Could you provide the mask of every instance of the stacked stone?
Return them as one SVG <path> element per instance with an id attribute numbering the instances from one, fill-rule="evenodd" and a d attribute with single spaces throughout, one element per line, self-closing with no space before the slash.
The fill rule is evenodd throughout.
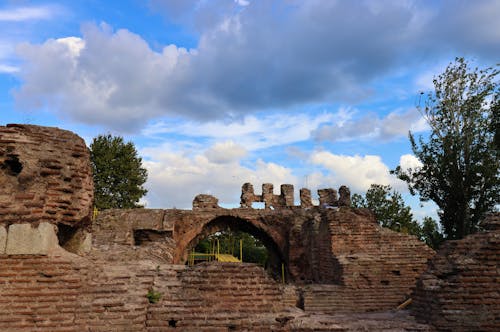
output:
<path id="1" fill-rule="evenodd" d="M 414 300 L 412 309 L 418 321 L 432 323 L 438 330 L 449 331 L 500 331 L 500 295 L 499 291 L 500 281 L 500 231 L 498 227 L 500 220 L 500 214 L 491 215 L 485 226 L 490 230 L 486 232 L 472 235 L 460 240 L 446 242 L 429 264 L 426 272 L 419 278 L 415 292 L 413 296 Z"/>
<path id="2" fill-rule="evenodd" d="M 340 195 L 338 203 L 339 206 L 344 206 L 349 207 L 351 206 L 350 193 L 350 189 L 346 186 L 341 186 L 339 189 L 339 195 Z"/>
<path id="3" fill-rule="evenodd" d="M 93 191 L 92 173 L 90 165 L 88 150 L 83 139 L 70 132 L 56 128 L 52 128 L 29 125 L 12 125 L 0 126 L 0 224 L 9 225 L 15 223 L 34 223 L 47 222 L 55 224 L 60 223 L 73 226 L 90 221 L 92 209 Z"/>
<path id="4" fill-rule="evenodd" d="M 313 207 L 310 189 L 305 188 L 301 188 L 300 191 L 300 207 L 306 209 L 304 208 L 309 208 Z"/>
<path id="5" fill-rule="evenodd" d="M 252 208 L 252 203 L 255 202 L 260 202 L 262 201 L 262 197 L 257 195 L 255 195 L 253 185 L 250 183 L 244 183 L 242 187 L 242 192 L 241 196 L 240 201 L 241 208 Z"/>
<path id="6" fill-rule="evenodd" d="M 280 207 L 293 207 L 294 205 L 294 186 L 290 184 L 282 184 L 280 188 Z"/>
<path id="7" fill-rule="evenodd" d="M 218 199 L 212 195 L 200 194 L 194 198 L 192 205 L 194 210 L 205 209 L 215 209 L 220 208 L 218 204 Z"/>
<path id="8" fill-rule="evenodd" d="M 316 192 L 318 192 L 319 199 L 319 203 L 321 207 L 334 206 L 338 206 L 338 204 L 337 191 L 333 189 L 329 188 L 327 189 L 320 189 Z"/>

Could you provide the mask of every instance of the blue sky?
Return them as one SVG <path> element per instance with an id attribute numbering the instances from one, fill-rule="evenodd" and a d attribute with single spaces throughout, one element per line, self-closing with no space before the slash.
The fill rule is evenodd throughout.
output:
<path id="1" fill-rule="evenodd" d="M 354 192 L 363 193 L 371 183 L 389 184 L 402 193 L 418 218 L 436 213 L 433 204 L 421 205 L 407 193 L 406 185 L 390 175 L 388 171 L 400 164 L 404 167 L 417 166 L 419 161 L 412 155 L 407 136 L 409 130 L 418 135 L 426 135 L 427 127 L 416 108 L 421 93 L 432 89 L 432 78 L 457 56 L 465 56 L 480 67 L 498 63 L 500 50 L 500 1 L 395 1 L 198 0 L 44 1 L 13 0 L 0 3 L 0 124 L 27 123 L 64 128 L 75 132 L 89 142 L 101 132 L 121 135 L 135 143 L 149 172 L 147 207 L 189 208 L 193 197 L 200 192 L 216 195 L 224 206 L 237 206 L 243 182 L 252 182 L 258 193 L 262 182 L 273 182 L 277 194 L 281 183 L 293 183 L 296 189 L 305 186 L 314 189 L 347 185 Z"/>

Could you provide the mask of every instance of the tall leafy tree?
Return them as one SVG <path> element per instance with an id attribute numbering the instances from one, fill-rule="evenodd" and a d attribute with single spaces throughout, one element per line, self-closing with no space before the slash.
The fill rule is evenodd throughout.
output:
<path id="1" fill-rule="evenodd" d="M 137 208 L 142 206 L 138 204 L 139 200 L 148 192 L 143 186 L 147 179 L 147 170 L 142 167 L 142 160 L 138 155 L 134 145 L 132 142 L 125 143 L 122 137 L 115 136 L 109 135 L 100 135 L 94 139 L 90 146 L 91 160 L 93 172 L 94 184 L 94 206 L 99 209 L 120 208 Z"/>
<path id="2" fill-rule="evenodd" d="M 443 242 L 443 237 L 435 220 L 429 217 L 425 217 L 421 225 L 414 219 L 410 207 L 406 205 L 402 198 L 401 194 L 391 188 L 391 186 L 386 185 L 372 184 L 364 196 L 357 194 L 353 195 L 351 201 L 354 208 L 367 208 L 373 211 L 378 222 L 381 226 L 386 227 L 395 231 L 415 236 L 428 245 L 435 249 Z"/>
<path id="3" fill-rule="evenodd" d="M 457 58 L 454 63 L 450 63 L 444 72 L 434 79 L 434 91 L 427 94 L 419 108 L 430 127 L 430 135 L 426 141 L 421 135 L 417 141 L 410 131 L 409 137 L 414 154 L 421 161 L 422 166 L 415 169 L 403 169 L 398 166 L 394 172 L 400 179 L 406 181 L 412 194 L 418 193 L 422 201 L 432 200 L 438 205 L 440 222 L 447 238 L 456 239 L 477 231 L 480 227 L 480 223 L 487 212 L 495 210 L 500 196 L 498 135 L 495 141 L 495 137 L 498 133 L 498 121 L 500 110 L 499 97 L 498 66 L 484 69 L 470 68 L 470 64 L 462 58 Z"/>
<path id="4" fill-rule="evenodd" d="M 417 221 L 413 220 L 413 216 L 410 207 L 405 205 L 400 193 L 392 190 L 391 186 L 386 185 L 372 184 L 366 193 L 364 197 L 358 194 L 354 194 L 352 198 L 352 206 L 358 208 L 367 208 L 373 211 L 377 220 L 381 226 L 389 228 L 396 231 L 421 237 L 421 230 Z"/>
<path id="5" fill-rule="evenodd" d="M 425 217 L 422 224 L 421 229 L 421 239 L 429 246 L 436 249 L 444 240 L 443 234 L 439 231 L 437 222 L 433 218 L 429 217 Z"/>

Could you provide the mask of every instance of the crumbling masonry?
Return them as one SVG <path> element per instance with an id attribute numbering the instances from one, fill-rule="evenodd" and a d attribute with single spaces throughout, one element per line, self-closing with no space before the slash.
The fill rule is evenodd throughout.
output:
<path id="1" fill-rule="evenodd" d="M 88 153 L 82 138 L 61 129 L 24 125 L 9 125 L 0 129 L 0 331 L 221 331 L 236 330 L 259 331 L 405 330 L 429 331 L 436 327 L 442 330 L 499 330 L 498 259 L 498 227 L 490 227 L 489 231 L 445 246 L 437 255 L 416 238 L 380 227 L 370 211 L 350 208 L 350 195 L 348 187 L 318 190 L 318 205 L 312 203 L 310 189 L 300 189 L 300 206 L 294 206 L 294 187 L 282 184 L 280 195 L 274 195 L 272 184 L 263 184 L 261 195 L 256 195 L 250 183 L 242 185 L 241 208 L 227 209 L 219 207 L 217 198 L 209 195 L 195 196 L 192 210 L 167 209 L 105 210 L 95 220 L 91 220 L 93 187 Z M 228 228 L 248 232 L 263 242 L 269 250 L 270 262 L 267 271 L 255 264 L 204 263 L 191 267 L 185 265 L 188 253 L 206 236 Z M 415 302 L 413 308 L 417 321 L 405 311 L 392 311 L 411 296 Z M 285 269 L 286 284 L 276 281 L 272 276 L 280 278 L 282 265 Z M 264 202 L 264 209 L 252 209 L 253 202 Z M 159 294 L 154 302 L 148 294 Z"/>

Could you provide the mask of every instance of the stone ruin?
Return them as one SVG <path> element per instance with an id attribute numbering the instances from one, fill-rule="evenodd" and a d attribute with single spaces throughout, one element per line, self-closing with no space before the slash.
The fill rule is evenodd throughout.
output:
<path id="1" fill-rule="evenodd" d="M 294 208 L 294 187 L 290 184 L 282 184 L 280 190 L 281 190 L 280 195 L 275 195 L 273 184 L 265 183 L 262 186 L 262 195 L 255 195 L 254 190 L 252 183 L 245 183 L 242 187 L 242 191 L 240 204 L 241 208 L 252 208 L 252 202 L 263 202 L 266 209 L 273 209 Z M 350 190 L 345 186 L 341 186 L 339 190 L 340 198 L 337 198 L 337 191 L 331 188 L 318 190 L 319 201 L 319 205 L 325 207 L 333 207 L 350 206 Z M 309 208 L 313 207 L 310 189 L 302 188 L 300 191 L 300 208 Z"/>
<path id="2" fill-rule="evenodd" d="M 491 216 L 486 231 L 461 240 L 447 242 L 437 254 L 414 237 L 380 227 L 370 210 L 350 208 L 350 195 L 348 187 L 318 190 L 319 204 L 314 206 L 309 189 L 300 189 L 300 206 L 294 206 L 293 186 L 282 184 L 280 195 L 274 195 L 272 184 L 263 184 L 262 195 L 255 195 L 252 184 L 243 184 L 240 208 L 226 209 L 219 207 L 217 197 L 199 194 L 194 200 L 192 210 L 166 209 L 105 210 L 92 220 L 92 180 L 87 149 L 82 138 L 61 129 L 24 125 L 9 125 L 0 129 L 0 331 L 231 331 L 236 330 L 259 331 L 408 330 L 414 331 L 451 330 L 498 331 L 500 326 L 500 300 L 498 290 L 499 214 Z M 270 254 L 268 270 L 254 264 L 203 263 L 190 267 L 185 264 L 189 252 L 206 236 L 228 228 L 247 232 L 264 242 Z M 414 300 L 407 311 L 395 309 L 410 298 Z M 252 202 L 264 202 L 265 209 L 252 209 Z"/>
<path id="3" fill-rule="evenodd" d="M 85 238 L 88 246 L 89 235 L 83 231 L 90 226 L 92 210 L 93 192 L 93 183 L 88 150 L 83 140 L 75 134 L 65 130 L 28 125 L 14 125 L 0 126 L 0 254 L 36 253 L 46 253 L 54 247 L 50 244 L 58 241 L 47 239 L 56 238 L 56 233 L 62 241 L 69 246 Z"/>

